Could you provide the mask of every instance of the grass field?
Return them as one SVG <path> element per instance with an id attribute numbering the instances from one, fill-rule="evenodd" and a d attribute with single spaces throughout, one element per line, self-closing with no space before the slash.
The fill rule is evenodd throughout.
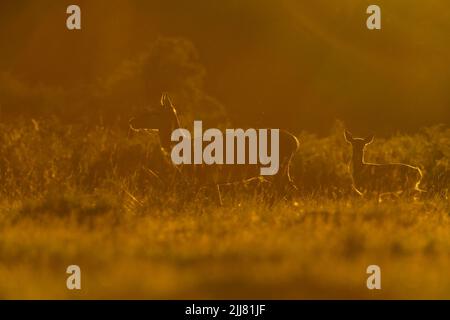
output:
<path id="1" fill-rule="evenodd" d="M 0 126 L 0 298 L 165 298 L 450 298 L 450 203 L 448 197 L 450 177 L 450 130 L 444 127 L 427 128 L 413 135 L 400 135 L 375 141 L 368 150 L 367 158 L 372 161 L 401 161 L 420 166 L 425 174 L 422 187 L 428 192 L 416 201 L 407 198 L 389 199 L 381 203 L 356 197 L 351 192 L 347 165 L 351 151 L 342 136 L 342 127 L 338 124 L 328 137 L 318 137 L 305 133 L 299 134 L 301 149 L 294 162 L 292 172 L 301 193 L 295 203 L 280 202 L 271 206 L 261 201 L 261 196 L 249 187 L 224 193 L 224 206 L 219 208 L 202 196 L 192 198 L 186 190 L 180 191 L 163 186 L 144 170 L 146 166 L 158 167 L 156 139 L 145 136 L 129 136 L 126 129 L 64 125 L 55 120 L 25 121 Z M 82 291 L 69 291 L 66 287 L 66 267 L 72 264 L 80 265 L 82 274 Z M 366 288 L 366 267 L 372 264 L 380 265 L 382 274 L 382 291 L 371 291 Z"/>

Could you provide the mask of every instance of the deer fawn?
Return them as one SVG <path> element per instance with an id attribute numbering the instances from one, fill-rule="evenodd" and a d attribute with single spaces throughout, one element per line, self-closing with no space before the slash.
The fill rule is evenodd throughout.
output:
<path id="1" fill-rule="evenodd" d="M 275 191 L 283 197 L 291 196 L 297 189 L 290 175 L 290 167 L 292 159 L 299 147 L 299 142 L 295 136 L 283 130 L 279 130 L 279 170 L 275 175 L 262 178 L 260 174 L 260 169 L 258 165 L 250 164 L 213 164 L 209 165 L 203 164 L 187 164 L 175 165 L 170 158 L 170 154 L 172 149 L 176 143 L 171 140 L 171 136 L 173 131 L 180 128 L 180 122 L 175 108 L 167 94 L 163 93 L 159 108 L 152 110 L 148 110 L 138 116 L 138 117 L 130 119 L 130 128 L 134 131 L 144 130 L 153 132 L 157 132 L 162 152 L 169 166 L 173 168 L 180 179 L 198 190 L 204 187 L 214 187 L 218 203 L 222 205 L 220 186 L 230 184 L 249 181 L 258 178 L 269 182 Z M 164 181 L 164 176 L 159 178 Z"/>
<path id="2" fill-rule="evenodd" d="M 367 163 L 364 159 L 365 147 L 373 142 L 374 137 L 362 138 L 354 138 L 350 132 L 345 131 L 344 135 L 347 142 L 352 145 L 352 158 L 350 166 L 353 182 L 353 187 L 357 193 L 361 195 L 373 193 L 377 195 L 379 201 L 381 201 L 381 196 L 385 194 L 394 194 L 398 195 L 403 193 L 412 194 L 423 192 L 419 187 L 422 177 L 422 173 L 420 169 L 410 165 L 398 163 L 382 164 Z"/>

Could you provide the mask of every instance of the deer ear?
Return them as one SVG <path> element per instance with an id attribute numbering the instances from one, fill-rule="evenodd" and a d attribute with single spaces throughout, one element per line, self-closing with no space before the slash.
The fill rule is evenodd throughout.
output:
<path id="1" fill-rule="evenodd" d="M 374 135 L 371 135 L 369 136 L 364 139 L 366 144 L 367 146 L 367 144 L 371 144 L 372 143 L 374 139 Z"/>
<path id="2" fill-rule="evenodd" d="M 349 131 L 345 130 L 344 132 L 344 136 L 347 142 L 351 143 L 353 141 L 353 137 L 351 133 Z"/>
<path id="3" fill-rule="evenodd" d="M 166 93 L 165 92 L 163 93 L 162 94 L 160 101 L 160 106 L 163 107 L 164 107 L 166 97 Z"/>
<path id="4" fill-rule="evenodd" d="M 167 93 L 168 92 L 164 92 L 162 95 L 161 100 L 161 106 L 164 108 L 168 108 L 173 107 L 172 103 Z"/>

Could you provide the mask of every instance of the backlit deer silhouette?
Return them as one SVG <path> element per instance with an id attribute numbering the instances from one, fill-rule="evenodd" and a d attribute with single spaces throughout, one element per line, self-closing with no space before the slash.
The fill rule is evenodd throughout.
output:
<path id="1" fill-rule="evenodd" d="M 354 138 L 350 132 L 345 131 L 344 135 L 347 142 L 352 145 L 352 158 L 350 166 L 353 182 L 353 187 L 358 194 L 362 195 L 369 194 L 373 194 L 377 196 L 379 201 L 381 201 L 381 197 L 386 194 L 396 194 L 394 195 L 407 194 L 414 195 L 424 191 L 419 187 L 422 177 L 422 173 L 419 168 L 406 164 L 399 163 L 379 164 L 369 163 L 364 160 L 365 147 L 373 142 L 374 136 L 363 138 Z"/>
<path id="2" fill-rule="evenodd" d="M 159 106 L 155 109 L 151 110 L 147 110 L 133 118 L 129 122 L 131 130 L 136 131 L 142 130 L 158 133 L 159 140 L 162 153 L 169 167 L 173 168 L 179 180 L 184 182 L 190 187 L 199 190 L 202 188 L 214 188 L 218 203 L 222 204 L 220 188 L 222 186 L 236 183 L 245 182 L 255 179 L 263 180 L 269 183 L 274 194 L 286 199 L 291 197 L 297 190 L 290 174 L 290 166 L 293 158 L 299 147 L 299 141 L 295 136 L 284 130 L 279 130 L 279 170 L 274 176 L 260 176 L 260 166 L 252 164 L 188 164 L 174 165 L 170 157 L 171 151 L 176 143 L 171 140 L 172 131 L 181 128 L 177 112 L 168 95 L 163 93 Z M 165 181 L 165 177 L 158 175 L 159 180 Z"/>

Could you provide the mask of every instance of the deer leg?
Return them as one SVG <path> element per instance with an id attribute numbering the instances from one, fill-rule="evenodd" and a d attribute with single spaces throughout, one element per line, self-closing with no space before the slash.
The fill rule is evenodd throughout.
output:
<path id="1" fill-rule="evenodd" d="M 282 161 L 280 166 L 280 170 L 278 174 L 273 178 L 273 189 L 274 193 L 273 198 L 278 199 L 292 200 L 293 196 L 297 194 L 298 189 L 294 183 L 290 176 L 289 168 L 291 159 L 287 158 Z"/>
<path id="2" fill-rule="evenodd" d="M 377 203 L 381 203 L 383 201 L 382 198 L 382 194 L 379 192 L 377 192 L 376 195 L 377 195 L 376 200 L 377 198 Z"/>
<path id="3" fill-rule="evenodd" d="M 293 200 L 294 198 L 294 197 L 298 196 L 299 191 L 297 187 L 294 182 L 290 179 L 289 179 L 286 184 L 284 188 L 285 189 L 284 192 L 285 196 L 284 198 L 289 201 Z"/>
<path id="4" fill-rule="evenodd" d="M 405 190 L 402 194 L 403 197 L 408 198 L 415 200 L 417 200 L 421 197 L 420 196 L 424 191 L 413 188 L 414 189 Z"/>
<path id="5" fill-rule="evenodd" d="M 278 200 L 281 198 L 284 198 L 286 194 L 286 181 L 284 176 L 277 176 L 273 182 L 272 189 L 273 196 L 272 194 L 272 197 L 273 201 Z"/>
<path id="6" fill-rule="evenodd" d="M 380 193 L 379 197 L 380 197 L 381 202 L 389 196 L 388 200 L 398 200 L 400 196 L 400 193 L 396 192 L 387 192 L 385 193 Z"/>
<path id="7" fill-rule="evenodd" d="M 415 189 L 417 188 L 413 189 L 413 199 L 416 200 L 420 200 L 422 197 L 422 195 L 426 195 L 426 193 L 427 191 L 420 189 Z"/>

